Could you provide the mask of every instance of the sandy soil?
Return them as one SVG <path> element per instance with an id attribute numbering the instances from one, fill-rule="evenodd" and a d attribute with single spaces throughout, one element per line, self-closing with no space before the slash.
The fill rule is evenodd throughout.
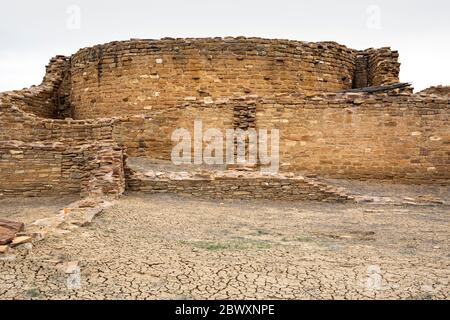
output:
<path id="1" fill-rule="evenodd" d="M 0 200 L 0 218 L 24 222 L 25 224 L 29 224 L 39 219 L 50 217 L 56 214 L 65 206 L 80 199 L 78 196 L 65 196 L 63 197 L 53 197 L 31 198 L 8 198 Z"/>

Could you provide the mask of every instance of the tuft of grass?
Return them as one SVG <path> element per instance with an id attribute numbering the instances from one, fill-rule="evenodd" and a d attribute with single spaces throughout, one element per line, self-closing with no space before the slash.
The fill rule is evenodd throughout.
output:
<path id="1" fill-rule="evenodd" d="M 230 249 L 230 245 L 229 244 L 215 243 L 210 243 L 205 246 L 204 249 L 211 251 L 223 250 Z"/>
<path id="2" fill-rule="evenodd" d="M 265 235 L 269 235 L 270 233 L 264 230 L 257 230 L 256 235 L 260 236 Z"/>
<path id="3" fill-rule="evenodd" d="M 284 237 L 280 240 L 283 242 L 289 242 L 293 241 L 302 242 L 309 242 L 313 240 L 309 237 L 305 236 L 296 236 L 298 237 L 290 238 Z"/>
<path id="4" fill-rule="evenodd" d="M 306 236 L 299 236 L 294 240 L 301 242 L 310 242 L 312 239 Z"/>
<path id="5" fill-rule="evenodd" d="M 26 290 L 26 295 L 32 298 L 38 297 L 40 295 L 39 291 L 35 288 L 31 288 L 31 289 Z"/>
<path id="6" fill-rule="evenodd" d="M 208 241 L 204 242 L 203 241 L 190 243 L 190 245 L 202 249 L 210 251 L 231 250 L 239 250 L 262 249 L 267 249 L 271 247 L 270 243 L 263 241 L 257 241 L 246 239 L 242 239 L 242 240 L 222 242 L 212 242 Z M 184 244 L 188 244 L 186 241 Z"/>

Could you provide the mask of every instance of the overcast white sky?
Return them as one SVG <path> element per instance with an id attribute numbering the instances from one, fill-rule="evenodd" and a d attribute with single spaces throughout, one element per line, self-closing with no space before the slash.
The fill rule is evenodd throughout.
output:
<path id="1" fill-rule="evenodd" d="M 335 41 L 355 49 L 388 46 L 399 51 L 402 65 L 401 80 L 412 82 L 416 90 L 439 84 L 450 85 L 450 37 L 450 0 L 398 0 L 353 0 L 349 1 L 313 0 L 303 1 L 271 0 L 220 0 L 161 0 L 157 1 L 131 0 L 124 1 L 110 0 L 46 0 L 34 1 L 16 0 L 2 2 L 0 12 L 0 91 L 18 89 L 40 83 L 44 74 L 44 67 L 52 56 L 59 54 L 70 55 L 80 48 L 110 41 L 137 38 L 156 39 L 166 37 L 256 36 L 260 37 L 312 41 Z"/>

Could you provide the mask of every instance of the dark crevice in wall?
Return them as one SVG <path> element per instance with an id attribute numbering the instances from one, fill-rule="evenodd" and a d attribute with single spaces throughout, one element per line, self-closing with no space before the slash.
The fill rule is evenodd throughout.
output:
<path id="1" fill-rule="evenodd" d="M 233 129 L 237 130 L 241 130 L 247 132 L 252 129 L 256 129 L 256 105 L 252 104 L 244 104 L 242 105 L 237 105 L 233 107 Z M 238 145 L 243 142 L 244 142 L 245 152 L 245 156 L 247 160 L 248 158 L 250 149 L 248 149 L 249 143 L 249 137 L 247 136 L 244 137 L 244 141 L 242 141 L 236 136 L 234 140 L 234 152 L 235 160 L 238 155 L 237 150 L 243 146 Z"/>
<path id="2" fill-rule="evenodd" d="M 354 89 L 359 88 L 363 88 L 369 86 L 368 76 L 369 70 L 369 59 L 367 55 L 363 54 L 359 54 L 356 58 L 355 68 L 355 72 L 354 74 L 352 88 Z"/>
<path id="3" fill-rule="evenodd" d="M 100 47 L 98 53 L 98 57 L 97 72 L 98 84 L 100 87 L 101 78 L 102 80 L 103 70 L 103 49 L 101 48 Z"/>
<path id="4" fill-rule="evenodd" d="M 385 48 L 375 49 L 371 48 L 358 52 L 355 61 L 355 66 L 352 84 L 352 88 L 355 89 L 373 86 L 378 86 L 394 84 L 399 82 L 400 63 L 398 61 L 399 56 L 397 51 L 393 51 L 389 48 Z"/>
<path id="5" fill-rule="evenodd" d="M 70 69 L 71 63 L 71 59 L 69 58 L 63 72 L 61 83 L 55 89 L 55 94 L 54 101 L 56 113 L 56 116 L 58 119 L 73 118 L 73 112 L 71 104 L 71 73 Z"/>

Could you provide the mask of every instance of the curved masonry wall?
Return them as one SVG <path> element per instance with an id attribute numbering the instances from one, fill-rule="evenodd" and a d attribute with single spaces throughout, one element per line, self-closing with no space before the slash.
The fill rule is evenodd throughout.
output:
<path id="1" fill-rule="evenodd" d="M 256 38 L 213 38 L 209 39 L 182 39 L 140 40 L 116 42 L 83 49 L 71 57 L 71 102 L 73 106 L 75 118 L 79 119 L 140 114 L 152 114 L 152 110 L 164 108 L 180 101 L 190 101 L 195 100 L 209 102 L 216 101 L 220 98 L 236 95 L 250 95 L 269 96 L 276 93 L 311 92 L 333 92 L 351 88 L 355 71 L 357 51 L 333 42 L 310 43 L 297 41 L 260 39 Z"/>

